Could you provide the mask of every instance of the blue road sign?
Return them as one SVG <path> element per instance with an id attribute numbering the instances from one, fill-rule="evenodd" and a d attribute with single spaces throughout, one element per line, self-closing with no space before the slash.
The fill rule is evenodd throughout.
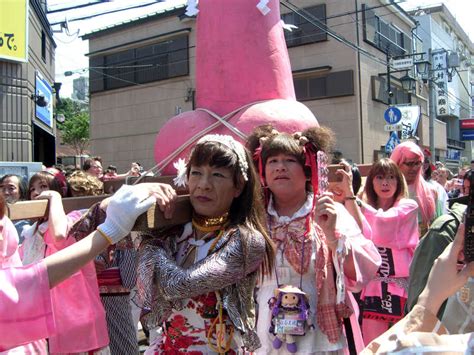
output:
<path id="1" fill-rule="evenodd" d="M 463 141 L 467 141 L 474 140 L 474 130 L 461 130 L 461 140 Z"/>
<path id="2" fill-rule="evenodd" d="M 398 135 L 396 132 L 392 132 L 385 146 L 385 152 L 387 153 L 391 153 L 400 142 Z"/>
<path id="3" fill-rule="evenodd" d="M 400 110 L 396 107 L 392 106 L 393 107 L 389 107 L 384 113 L 384 117 L 385 121 L 389 124 L 396 124 L 401 120 L 402 116 L 402 114 Z"/>
<path id="4" fill-rule="evenodd" d="M 36 117 L 45 124 L 50 127 L 54 126 L 53 125 L 53 92 L 52 88 L 46 80 L 37 72 L 36 79 L 36 86 L 35 91 L 36 95 L 44 96 L 45 100 L 48 104 L 44 107 L 36 106 Z"/>

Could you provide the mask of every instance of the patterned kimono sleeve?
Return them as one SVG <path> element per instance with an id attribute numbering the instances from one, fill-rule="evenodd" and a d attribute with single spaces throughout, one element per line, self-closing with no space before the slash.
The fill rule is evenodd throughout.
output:
<path id="1" fill-rule="evenodd" d="M 132 249 L 116 249 L 115 253 L 115 257 L 117 261 L 117 266 L 119 267 L 122 284 L 125 288 L 132 289 L 135 287 L 137 279 L 136 262 L 137 254 L 136 250 Z"/>
<path id="2" fill-rule="evenodd" d="M 95 230 L 97 226 L 105 221 L 106 215 L 105 211 L 100 208 L 100 201 L 91 207 L 82 217 L 73 224 L 68 232 L 68 237 L 71 236 L 75 238 L 77 242 L 78 241 L 84 238 Z"/>
<path id="3" fill-rule="evenodd" d="M 227 241 L 213 253 L 204 259 L 186 269 L 177 265 L 174 259 L 167 254 L 164 249 L 158 248 L 154 251 L 155 265 L 155 281 L 160 293 L 169 301 L 177 300 L 196 296 L 220 289 L 239 282 L 249 274 L 257 270 L 262 263 L 265 253 L 265 242 L 263 236 L 255 231 L 244 240 L 242 231 L 236 230 L 229 236 Z"/>

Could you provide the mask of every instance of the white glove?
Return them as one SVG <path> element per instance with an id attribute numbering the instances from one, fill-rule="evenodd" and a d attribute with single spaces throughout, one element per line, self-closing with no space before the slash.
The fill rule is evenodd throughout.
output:
<path id="1" fill-rule="evenodd" d="M 130 233 L 138 216 L 147 211 L 152 206 L 156 199 L 156 198 L 151 195 L 149 190 L 139 188 L 138 186 L 123 185 L 112 197 L 109 202 L 106 210 L 107 214 L 105 222 L 98 226 L 97 229 L 103 234 L 110 239 L 109 242 L 115 244 Z"/>

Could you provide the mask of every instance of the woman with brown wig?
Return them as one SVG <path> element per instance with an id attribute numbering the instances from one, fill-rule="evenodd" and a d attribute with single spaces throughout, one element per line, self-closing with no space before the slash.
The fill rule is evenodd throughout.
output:
<path id="1" fill-rule="evenodd" d="M 31 226 L 24 229 L 22 235 L 25 239 L 22 245 L 22 261 L 24 265 L 28 265 L 43 259 L 45 255 L 46 246 L 45 239 L 46 234 L 51 237 L 51 241 L 60 242 L 66 238 L 68 228 L 78 219 L 78 215 L 74 215 L 72 219 L 67 218 L 62 205 L 62 198 L 67 195 L 67 184 L 66 179 L 60 171 L 54 168 L 49 168 L 44 171 L 38 172 L 31 177 L 28 184 L 28 200 L 35 200 L 45 199 L 49 201 L 48 205 L 49 209 L 46 217 L 40 219 Z"/>
<path id="2" fill-rule="evenodd" d="M 371 227 L 371 239 L 377 247 L 382 258 L 382 264 L 377 273 L 377 277 L 368 284 L 362 291 L 361 298 L 364 305 L 362 326 L 365 343 L 368 343 L 386 331 L 393 324 L 402 318 L 404 306 L 407 296 L 409 266 L 419 239 L 418 224 L 418 206 L 416 201 L 407 198 L 408 191 L 404 176 L 397 164 L 390 159 L 382 159 L 373 164 L 366 181 L 364 192 L 364 201 L 353 201 L 361 211 L 366 221 Z"/>
<path id="3" fill-rule="evenodd" d="M 193 216 L 190 222 L 180 226 L 143 235 L 144 240 L 139 250 L 138 275 L 138 289 L 145 320 L 150 328 L 162 326 L 163 332 L 150 346 L 146 353 L 219 353 L 236 354 L 243 350 L 253 351 L 261 345 L 255 331 L 255 311 L 253 295 L 258 275 L 271 270 L 273 265 L 274 251 L 264 226 L 265 221 L 261 189 L 249 154 L 242 145 L 229 136 L 209 135 L 200 139 L 192 151 L 188 162 L 177 162 L 178 172 L 177 183 L 184 183 L 188 185 Z"/>
<path id="4" fill-rule="evenodd" d="M 262 183 L 266 189 L 267 207 L 267 222 L 270 234 L 278 250 L 273 276 L 263 280 L 258 290 L 257 301 L 259 307 L 257 331 L 262 344 L 257 354 L 283 354 L 287 353 L 310 354 L 343 353 L 347 343 L 342 327 L 342 319 L 353 313 L 347 298 L 346 290 L 359 291 L 374 275 L 380 263 L 380 257 L 373 243 L 363 237 L 357 224 L 340 203 L 335 203 L 330 193 L 325 192 L 324 165 L 327 158 L 322 152 L 329 152 L 334 136 L 328 128 L 313 127 L 301 133 L 290 134 L 277 132 L 269 125 L 257 128 L 249 139 L 248 145 L 254 156 L 254 161 L 259 170 Z M 345 196 L 347 200 L 355 196 Z"/>

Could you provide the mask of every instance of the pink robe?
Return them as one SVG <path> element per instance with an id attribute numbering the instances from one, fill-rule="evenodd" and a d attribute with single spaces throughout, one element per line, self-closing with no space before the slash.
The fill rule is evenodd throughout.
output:
<path id="1" fill-rule="evenodd" d="M 411 263 L 415 249 L 419 241 L 418 222 L 417 218 L 418 212 L 418 206 L 415 200 L 409 199 L 400 199 L 393 207 L 385 211 L 368 206 L 364 211 L 364 215 L 372 230 L 372 234 L 371 239 L 376 246 L 380 248 L 391 248 L 395 273 L 392 277 L 396 277 L 405 278 L 409 277 L 409 267 Z M 363 292 L 363 296 L 382 296 L 380 290 L 380 281 L 371 281 L 365 288 Z M 407 291 L 391 282 L 388 286 L 388 291 L 401 297 L 407 297 Z"/>
<path id="2" fill-rule="evenodd" d="M 107 346 L 109 342 L 105 313 L 99 294 L 98 285 L 94 263 L 90 262 L 77 272 L 51 290 L 51 296 L 55 321 L 58 330 L 57 334 L 49 337 L 50 353 L 74 353 L 95 350 Z M 44 235 L 46 245 L 46 257 L 75 243 L 75 239 L 71 237 L 56 243 L 46 228 Z M 76 210 L 67 215 L 69 227 L 81 217 L 81 213 Z M 43 226 L 38 227 L 41 231 Z"/>
<path id="3" fill-rule="evenodd" d="M 20 257 L 18 251 L 18 246 L 19 240 L 17 232 L 12 222 L 6 216 L 0 220 L 0 223 L 3 227 L 2 236 L 3 240 L 0 240 L 0 267 L 3 268 L 14 266 L 20 266 L 22 265 Z"/>
<path id="4" fill-rule="evenodd" d="M 0 241 L 0 268 L 3 269 L 14 267 L 23 266 L 18 251 L 18 246 L 19 238 L 16 229 L 11 221 L 5 216 L 0 222 L 3 228 L 1 233 L 2 237 Z M 46 340 L 39 340 L 34 342 L 17 347 L 9 351 L 1 352 L 2 355 L 9 354 L 33 354 L 37 355 L 42 354 L 47 354 Z M 7 284 L 1 282 L 2 287 Z M 8 309 L 7 314 L 10 315 L 11 313 Z M 1 344 L 0 346 L 0 351 L 3 350 Z M 1 331 L 0 329 L 0 334 L 5 334 Z M 23 333 L 23 329 L 19 331 Z"/>
<path id="5" fill-rule="evenodd" d="M 55 325 L 52 313 L 52 307 L 50 295 L 48 275 L 44 263 L 40 263 L 22 267 L 0 269 L 0 351 L 4 351 L 35 340 L 46 338 L 55 332 Z"/>

